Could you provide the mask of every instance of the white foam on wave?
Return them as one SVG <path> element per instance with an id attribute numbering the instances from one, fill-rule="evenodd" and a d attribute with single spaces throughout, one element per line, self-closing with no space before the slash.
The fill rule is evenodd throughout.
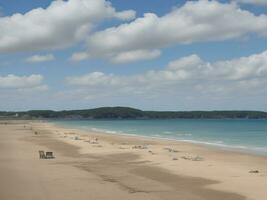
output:
<path id="1" fill-rule="evenodd" d="M 175 136 L 192 136 L 192 134 L 188 133 L 175 133 Z"/>
<path id="2" fill-rule="evenodd" d="M 118 131 L 104 129 L 94 128 L 90 128 L 90 130 L 101 133 L 105 133 L 114 134 L 121 133 Z"/>
<path id="3" fill-rule="evenodd" d="M 260 154 L 267 155 L 267 147 L 261 147 L 249 146 L 233 144 L 227 144 L 222 141 L 215 142 L 207 141 L 193 140 L 189 140 L 183 139 L 185 140 L 177 140 L 180 141 L 187 142 L 197 144 L 201 144 L 210 146 L 219 147 L 223 149 L 234 150 L 238 150 L 240 151 Z"/>
<path id="4" fill-rule="evenodd" d="M 123 132 L 120 133 L 114 133 L 112 134 L 116 134 L 128 136 L 137 136 L 147 138 L 169 140 L 174 141 L 186 142 L 194 144 L 200 144 L 215 147 L 220 148 L 226 150 L 233 150 L 250 153 L 254 153 L 263 155 L 267 155 L 267 148 L 263 147 L 248 146 L 244 145 L 232 144 L 227 144 L 223 141 L 220 140 L 216 141 L 205 141 L 196 139 L 194 140 L 192 139 L 178 138 L 174 136 L 175 137 L 166 137 L 166 136 L 161 134 L 145 135 L 132 134 Z M 190 136 L 192 135 L 191 133 Z"/>
<path id="5" fill-rule="evenodd" d="M 167 134 L 173 134 L 173 132 L 169 131 L 165 131 L 162 133 Z"/>
<path id="6" fill-rule="evenodd" d="M 172 140 L 191 143 L 196 144 L 208 145 L 209 146 L 217 147 L 228 150 L 236 150 L 255 153 L 263 154 L 267 154 L 267 148 L 263 147 L 247 146 L 243 145 L 231 144 L 227 144 L 223 141 L 219 140 L 220 141 L 206 141 L 195 139 L 191 139 L 183 138 L 183 136 L 192 136 L 192 134 L 188 133 L 179 133 L 179 135 L 172 135 L 173 136 L 172 138 L 169 134 L 167 137 L 163 134 L 143 135 L 139 134 L 135 134 L 124 132 L 120 132 L 108 130 L 96 129 L 100 131 L 100 132 L 104 132 L 110 134 L 114 134 L 128 136 L 136 136 L 148 138 L 161 139 L 168 140 Z M 177 136 L 181 137 L 179 138 L 177 138 Z"/>

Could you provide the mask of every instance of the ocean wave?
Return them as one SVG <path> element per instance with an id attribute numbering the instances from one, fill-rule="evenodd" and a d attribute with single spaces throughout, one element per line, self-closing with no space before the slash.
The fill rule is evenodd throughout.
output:
<path id="1" fill-rule="evenodd" d="M 238 140 L 236 138 L 232 138 L 227 140 L 218 138 L 217 141 L 215 138 L 214 140 L 210 138 L 201 138 L 199 135 L 199 139 L 195 137 L 198 136 L 190 133 L 182 132 L 167 131 L 163 131 L 158 133 L 157 132 L 153 134 L 150 133 L 151 135 L 143 133 L 137 129 L 129 127 L 130 128 L 124 129 L 127 131 L 121 130 L 115 130 L 96 127 L 82 126 L 78 126 L 74 125 L 71 127 L 75 128 L 91 131 L 102 133 L 112 134 L 117 135 L 145 137 L 146 138 L 154 138 L 168 140 L 172 140 L 192 143 L 197 144 L 201 144 L 220 148 L 232 150 L 242 151 L 254 153 L 259 154 L 267 155 L 267 147 L 263 146 L 250 144 L 246 144 L 246 141 Z M 68 127 L 72 125 L 64 124 Z"/>
<path id="2" fill-rule="evenodd" d="M 192 136 L 192 134 L 188 133 L 175 133 L 175 136 Z"/>
<path id="3" fill-rule="evenodd" d="M 227 144 L 222 141 L 209 141 L 193 140 L 189 140 L 186 139 L 182 140 L 177 140 L 180 141 L 187 142 L 197 144 L 209 145 L 210 146 L 220 147 L 224 149 L 235 150 L 242 150 L 246 152 L 258 153 L 266 155 L 267 153 L 267 147 L 260 147 L 245 145 L 231 144 Z"/>
<path id="4" fill-rule="evenodd" d="M 122 132 L 111 130 L 97 129 L 98 131 L 103 132 L 110 134 L 114 134 L 128 136 L 136 136 L 148 138 L 162 139 L 167 140 L 172 140 L 197 144 L 207 145 L 210 146 L 222 148 L 226 150 L 237 150 L 247 152 L 258 153 L 266 155 L 267 153 L 267 148 L 263 147 L 258 147 L 246 145 L 232 144 L 228 144 L 221 140 L 215 141 L 205 141 L 198 139 L 194 139 L 182 138 L 183 135 L 184 136 L 192 136 L 192 134 L 186 133 L 179 133 L 178 137 L 179 136 L 182 136 L 178 138 L 177 139 L 177 135 L 172 135 L 173 136 L 168 135 L 167 138 L 165 135 L 161 134 L 146 135 L 129 133 L 125 132 Z"/>
<path id="5" fill-rule="evenodd" d="M 111 130 L 96 128 L 90 128 L 90 130 L 97 132 L 107 133 L 112 134 L 116 134 L 121 132 L 118 131 Z"/>
<path id="6" fill-rule="evenodd" d="M 167 134 L 173 134 L 173 132 L 169 131 L 165 131 L 162 133 Z"/>
<path id="7" fill-rule="evenodd" d="M 127 136 L 139 136 L 148 138 L 152 138 L 168 140 L 172 140 L 197 144 L 201 144 L 231 150 L 241 150 L 247 152 L 252 152 L 256 153 L 267 154 L 267 148 L 263 147 L 248 146 L 244 145 L 234 144 L 228 144 L 221 140 L 215 141 L 204 141 L 200 139 L 190 139 L 186 138 L 193 135 L 189 133 L 180 133 L 173 135 L 168 135 L 167 137 L 163 134 L 144 135 L 117 131 L 96 128 L 92 128 L 92 130 L 94 130 L 98 132 L 102 132 L 110 134 L 115 134 Z"/>

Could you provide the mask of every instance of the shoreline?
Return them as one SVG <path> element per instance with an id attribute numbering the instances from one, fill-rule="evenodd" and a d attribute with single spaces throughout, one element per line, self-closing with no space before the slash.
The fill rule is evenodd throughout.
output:
<path id="1" fill-rule="evenodd" d="M 194 145 L 198 145 L 216 150 L 220 150 L 228 152 L 238 153 L 251 155 L 254 156 L 259 156 L 266 157 L 267 159 L 267 151 L 264 151 L 256 150 L 262 148 L 260 147 L 248 147 L 241 145 L 243 144 L 237 145 L 232 145 L 228 144 L 211 142 L 207 141 L 193 140 L 181 139 L 171 138 L 159 136 L 149 136 L 130 133 L 119 132 L 111 130 L 101 129 L 96 128 L 92 127 L 88 128 L 66 126 L 57 124 L 51 121 L 45 121 L 45 122 L 53 125 L 60 128 L 64 129 L 74 129 L 78 131 L 89 132 L 95 132 L 95 133 L 111 135 L 118 136 L 125 136 L 141 138 L 146 139 L 153 139 L 167 141 L 172 141 L 177 142 L 186 143 Z"/>

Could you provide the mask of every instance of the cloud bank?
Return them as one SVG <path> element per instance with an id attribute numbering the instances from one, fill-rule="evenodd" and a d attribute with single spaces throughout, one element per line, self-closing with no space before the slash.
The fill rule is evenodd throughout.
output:
<path id="1" fill-rule="evenodd" d="M 112 97 L 113 95 L 140 96 L 143 98 L 150 98 L 166 96 L 184 95 L 183 99 L 187 96 L 192 96 L 196 99 L 198 95 L 206 95 L 216 97 L 234 97 L 239 94 L 246 96 L 250 93 L 259 93 L 267 89 L 260 86 L 267 84 L 267 51 L 257 54 L 246 57 L 211 63 L 203 60 L 197 55 L 194 54 L 186 57 L 180 58 L 171 62 L 163 70 L 151 70 L 141 74 L 131 75 L 121 75 L 107 74 L 100 72 L 93 72 L 80 76 L 66 77 L 66 83 L 75 88 L 81 97 L 90 99 L 94 98 L 98 98 L 104 94 L 107 97 Z"/>
<path id="2" fill-rule="evenodd" d="M 99 21 L 110 18 L 114 18 L 122 20 L 127 20 L 135 18 L 135 13 L 133 10 L 129 10 L 118 12 L 112 6 L 110 2 L 103 0 L 72 0 L 64 1 L 62 0 L 52 1 L 52 3 L 46 8 L 36 8 L 24 14 L 17 13 L 10 16 L 0 17 L 0 53 L 15 52 L 19 52 L 41 50 L 53 49 L 67 47 L 84 39 L 84 38 Z"/>
<path id="3" fill-rule="evenodd" d="M 239 8 L 237 4 L 224 4 L 216 1 L 201 0 L 199 1 L 188 1 L 181 7 L 173 9 L 170 13 L 160 17 L 153 13 L 145 13 L 144 17 L 138 18 L 131 22 L 123 24 L 117 27 L 112 27 L 89 36 L 87 40 L 87 51 L 76 53 L 72 56 L 72 60 L 81 60 L 89 58 L 104 58 L 112 62 L 123 63 L 156 58 L 160 53 L 160 49 L 171 46 L 186 44 L 190 44 L 196 42 L 220 41 L 245 37 L 252 33 L 267 36 L 267 15 L 261 15 L 257 16 L 250 12 Z"/>
<path id="4" fill-rule="evenodd" d="M 267 1 L 265 0 L 232 0 L 232 1 L 240 3 L 248 4 L 261 5 L 267 5 Z"/>
<path id="5" fill-rule="evenodd" d="M 48 89 L 46 85 L 43 84 L 43 77 L 44 76 L 35 74 L 28 76 L 18 76 L 11 74 L 10 74 L 6 76 L 0 76 L 0 89 L 13 90 L 21 90 L 25 89 L 30 90 L 44 90 Z"/>

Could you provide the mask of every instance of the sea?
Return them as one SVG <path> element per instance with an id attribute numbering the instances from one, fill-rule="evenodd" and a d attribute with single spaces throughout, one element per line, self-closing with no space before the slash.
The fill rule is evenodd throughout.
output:
<path id="1" fill-rule="evenodd" d="M 267 120 L 237 119 L 173 119 L 169 120 L 165 119 L 163 120 L 56 120 L 52 121 L 53 124 L 69 128 L 75 128 L 89 131 L 102 132 L 109 134 L 114 134 L 138 136 L 143 136 L 147 137 L 181 141 L 206 145 L 213 146 L 213 147 L 253 153 L 267 156 Z"/>

